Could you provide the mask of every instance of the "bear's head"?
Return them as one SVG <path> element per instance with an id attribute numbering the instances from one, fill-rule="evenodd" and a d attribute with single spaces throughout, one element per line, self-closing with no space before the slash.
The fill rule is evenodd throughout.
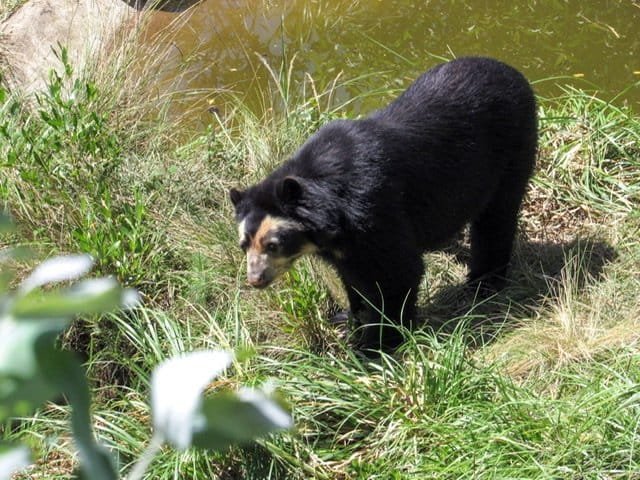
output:
<path id="1" fill-rule="evenodd" d="M 288 270 L 298 258 L 305 254 L 314 253 L 317 249 L 304 225 L 292 216 L 293 208 L 303 195 L 303 180 L 291 175 L 275 181 L 264 182 L 244 190 L 231 189 L 229 194 L 235 210 L 240 246 L 246 254 L 247 266 L 247 279 L 250 286 L 263 289 Z"/>

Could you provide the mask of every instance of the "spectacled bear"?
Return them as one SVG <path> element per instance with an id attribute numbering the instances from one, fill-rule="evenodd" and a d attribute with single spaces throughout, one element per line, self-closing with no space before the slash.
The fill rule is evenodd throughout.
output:
<path id="1" fill-rule="evenodd" d="M 395 349 L 403 339 L 393 324 L 413 327 L 417 289 L 424 271 L 422 253 L 442 247 L 469 222 L 471 226 L 471 256 L 468 281 L 498 288 L 502 285 L 511 254 L 519 208 L 534 166 L 537 148 L 536 102 L 533 91 L 523 75 L 510 66 L 491 58 L 467 57 L 441 64 L 425 72 L 391 104 L 359 120 L 334 120 L 321 128 L 289 159 L 259 183 L 243 191 L 230 189 L 230 198 L 235 208 L 241 248 L 246 252 L 248 284 L 258 288 L 266 287 L 304 254 L 316 254 L 334 266 L 345 287 L 362 348 Z"/>

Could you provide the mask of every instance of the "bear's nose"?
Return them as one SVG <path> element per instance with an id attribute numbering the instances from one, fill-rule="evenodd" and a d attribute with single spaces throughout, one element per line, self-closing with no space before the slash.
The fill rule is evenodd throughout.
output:
<path id="1" fill-rule="evenodd" d="M 248 275 L 248 283 L 253 287 L 258 288 L 262 288 L 266 286 L 267 286 L 268 282 L 264 271 L 257 274 L 252 274 Z"/>

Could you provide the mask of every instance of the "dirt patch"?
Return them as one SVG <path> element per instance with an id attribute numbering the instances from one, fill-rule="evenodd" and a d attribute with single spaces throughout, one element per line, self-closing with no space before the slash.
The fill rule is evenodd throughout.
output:
<path id="1" fill-rule="evenodd" d="M 521 213 L 521 222 L 529 240 L 541 242 L 554 242 L 558 243 L 572 241 L 577 233 L 595 222 L 590 211 L 585 206 L 571 206 L 565 205 L 553 196 L 553 192 L 538 186 L 532 185 L 525 197 Z"/>

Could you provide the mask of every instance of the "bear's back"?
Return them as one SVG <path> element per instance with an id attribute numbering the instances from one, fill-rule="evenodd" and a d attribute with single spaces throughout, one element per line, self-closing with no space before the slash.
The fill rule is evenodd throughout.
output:
<path id="1" fill-rule="evenodd" d="M 483 57 L 464 57 L 437 66 L 422 74 L 412 85 L 387 107 L 377 112 L 375 116 L 407 125 L 416 124 L 426 121 L 451 121 L 452 119 L 467 120 L 471 118 L 478 120 L 480 116 L 493 121 L 507 117 L 511 124 L 516 123 L 529 127 L 530 120 L 535 117 L 535 97 L 527 80 L 519 71 L 497 60 Z"/>
<path id="2" fill-rule="evenodd" d="M 379 126 L 378 137 L 386 139 L 381 144 L 385 150 L 381 164 L 381 178 L 392 179 L 402 204 L 400 208 L 406 213 L 426 245 L 448 237 L 467 221 L 480 213 L 506 176 L 515 182 L 527 180 L 533 170 L 537 145 L 536 101 L 532 89 L 523 75 L 513 68 L 496 60 L 479 57 L 466 57 L 436 66 L 419 77 L 408 89 L 389 105 L 373 114 L 363 122 Z M 431 219 L 424 226 L 420 219 Z"/>

